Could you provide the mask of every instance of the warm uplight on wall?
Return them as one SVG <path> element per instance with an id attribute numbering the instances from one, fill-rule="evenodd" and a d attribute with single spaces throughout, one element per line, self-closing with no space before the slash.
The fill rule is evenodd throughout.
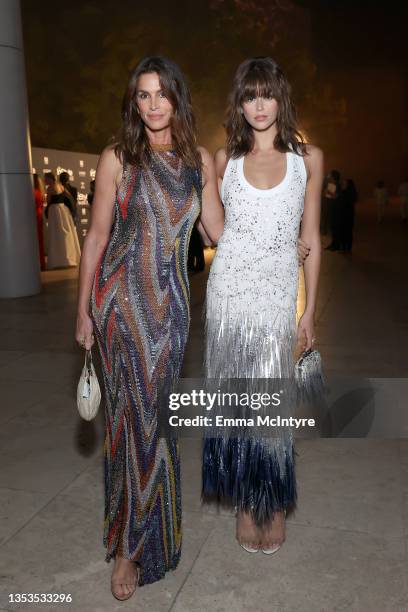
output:
<path id="1" fill-rule="evenodd" d="M 44 156 L 43 161 L 44 159 L 44 164 L 48 165 L 49 163 L 49 158 L 46 156 Z"/>
<path id="2" fill-rule="evenodd" d="M 84 162 L 83 160 L 79 160 L 79 164 L 82 169 L 84 166 Z"/>

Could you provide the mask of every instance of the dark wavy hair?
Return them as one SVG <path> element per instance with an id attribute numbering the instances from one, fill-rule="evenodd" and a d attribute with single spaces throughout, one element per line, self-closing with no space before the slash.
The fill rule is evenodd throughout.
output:
<path id="1" fill-rule="evenodd" d="M 242 111 L 242 104 L 246 99 L 259 96 L 264 97 L 274 97 L 278 102 L 277 125 L 277 133 L 274 140 L 274 147 L 281 152 L 288 152 L 291 146 L 296 154 L 306 155 L 306 144 L 302 135 L 299 131 L 297 123 L 296 109 L 290 97 L 291 89 L 290 85 L 282 70 L 274 60 L 268 57 L 259 57 L 246 60 L 239 65 L 234 78 L 232 90 L 229 97 L 229 103 L 226 116 L 225 126 L 227 134 L 227 143 L 226 148 L 228 157 L 237 158 L 249 153 L 254 147 L 254 136 L 253 129 L 246 120 Z"/>
<path id="2" fill-rule="evenodd" d="M 150 159 L 151 149 L 143 121 L 137 110 L 136 95 L 139 77 L 143 74 L 157 72 L 161 87 L 173 107 L 173 113 L 170 126 L 175 150 L 189 167 L 201 168 L 201 157 L 197 149 L 195 119 L 192 109 L 190 93 L 180 68 L 171 60 L 162 56 L 150 56 L 142 59 L 132 71 L 128 83 L 122 103 L 122 125 L 114 146 L 115 153 L 121 160 L 134 165 L 144 164 Z"/>

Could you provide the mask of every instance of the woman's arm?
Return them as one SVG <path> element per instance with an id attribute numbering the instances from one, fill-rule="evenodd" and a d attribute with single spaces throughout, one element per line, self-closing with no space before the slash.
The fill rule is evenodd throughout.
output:
<path id="1" fill-rule="evenodd" d="M 204 246 L 208 247 L 213 246 L 213 242 L 207 234 L 201 222 L 201 220 L 199 220 L 196 225 L 204 244 Z"/>
<path id="2" fill-rule="evenodd" d="M 299 334 L 303 336 L 303 350 L 311 348 L 313 343 L 314 323 L 321 255 L 320 224 L 321 193 L 323 180 L 323 152 L 318 147 L 307 145 L 308 155 L 304 157 L 308 175 L 305 197 L 303 217 L 302 217 L 300 237 L 310 248 L 310 252 L 304 263 L 304 271 L 306 295 L 306 303 L 305 310 L 299 322 Z"/>
<path id="3" fill-rule="evenodd" d="M 217 178 L 213 159 L 207 150 L 202 147 L 198 147 L 200 152 L 203 164 L 202 173 L 203 177 L 202 208 L 199 225 L 197 226 L 199 230 L 204 228 L 206 236 L 203 236 L 204 240 L 208 236 L 211 240 L 213 244 L 217 244 L 219 239 L 222 234 L 224 227 L 224 209 L 222 205 L 218 191 Z"/>
<path id="4" fill-rule="evenodd" d="M 114 204 L 116 197 L 117 186 L 120 180 L 123 166 L 116 156 L 112 148 L 107 148 L 102 153 L 98 163 L 95 180 L 95 193 L 92 212 L 91 226 L 84 241 L 80 264 L 78 302 L 77 307 L 77 320 L 76 339 L 80 344 L 84 339 L 86 349 L 93 345 L 92 330 L 92 324 L 89 314 L 89 304 L 92 286 L 98 261 L 108 242 L 113 221 Z"/>
<path id="5" fill-rule="evenodd" d="M 221 198 L 221 189 L 222 183 L 227 165 L 228 164 L 228 160 L 225 148 L 221 148 L 216 151 L 214 158 L 214 161 L 217 181 L 218 189 Z"/>

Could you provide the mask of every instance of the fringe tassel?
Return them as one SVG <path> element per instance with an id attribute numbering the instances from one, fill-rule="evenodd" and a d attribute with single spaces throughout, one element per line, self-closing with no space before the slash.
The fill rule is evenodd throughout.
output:
<path id="1" fill-rule="evenodd" d="M 252 435 L 243 437 L 222 436 L 205 438 L 203 451 L 202 496 L 204 501 L 214 497 L 218 502 L 229 500 L 237 507 L 252 513 L 256 523 L 261 526 L 270 521 L 275 511 L 290 510 L 296 505 L 296 485 L 292 436 L 288 429 L 284 429 L 273 438 L 256 438 Z M 291 394 L 296 401 L 296 387 L 294 375 L 294 352 L 297 334 L 295 310 L 285 309 L 272 304 L 268 312 L 257 311 L 254 303 L 252 313 L 237 311 L 237 300 L 219 300 L 214 293 L 208 292 L 205 315 L 206 342 L 205 369 L 207 378 L 219 380 L 232 379 L 249 379 L 255 385 L 261 383 L 260 379 L 290 379 Z"/>
<path id="2" fill-rule="evenodd" d="M 272 308 L 275 316 L 271 319 L 270 313 L 255 311 L 251 313 L 245 312 L 239 313 L 231 308 L 227 299 L 220 303 L 210 295 L 207 299 L 205 307 L 205 327 L 206 339 L 205 370 L 207 378 L 247 378 L 251 379 L 268 378 L 290 378 L 294 376 L 294 361 L 293 356 L 297 336 L 295 312 L 276 307 Z"/>
<path id="3" fill-rule="evenodd" d="M 275 512 L 285 510 L 290 510 L 295 507 L 297 499 L 294 456 L 293 447 L 284 450 L 276 445 L 272 449 L 262 440 L 231 438 L 227 440 L 223 438 L 213 438 L 204 440 L 202 483 L 203 481 L 202 497 L 204 501 L 215 498 L 219 502 L 229 500 L 234 506 L 247 512 L 251 512 L 257 525 L 261 527 L 271 521 Z M 278 454 L 283 452 L 283 457 L 279 458 Z M 284 470 L 281 468 L 283 458 Z"/>

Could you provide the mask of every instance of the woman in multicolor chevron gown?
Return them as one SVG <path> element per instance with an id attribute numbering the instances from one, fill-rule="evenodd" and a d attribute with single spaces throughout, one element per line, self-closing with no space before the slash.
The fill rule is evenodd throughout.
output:
<path id="1" fill-rule="evenodd" d="M 105 470 L 105 511 L 104 544 L 107 549 L 106 560 L 116 559 L 111 581 L 112 594 L 118 599 L 128 599 L 138 585 L 155 582 L 178 565 L 181 549 L 181 509 L 179 453 L 177 442 L 159 437 L 157 429 L 157 407 L 160 391 L 177 379 L 181 366 L 189 328 L 189 289 L 187 273 L 188 244 L 194 222 L 201 211 L 201 222 L 215 243 L 223 230 L 223 209 L 218 196 L 213 160 L 206 150 L 196 146 L 194 123 L 189 93 L 182 74 L 174 63 L 164 57 L 147 57 L 131 73 L 122 108 L 122 131 L 116 146 L 105 149 L 98 164 L 91 227 L 85 241 L 81 263 L 76 340 L 87 349 L 92 346 L 95 334 L 101 357 L 106 405 Z"/>

